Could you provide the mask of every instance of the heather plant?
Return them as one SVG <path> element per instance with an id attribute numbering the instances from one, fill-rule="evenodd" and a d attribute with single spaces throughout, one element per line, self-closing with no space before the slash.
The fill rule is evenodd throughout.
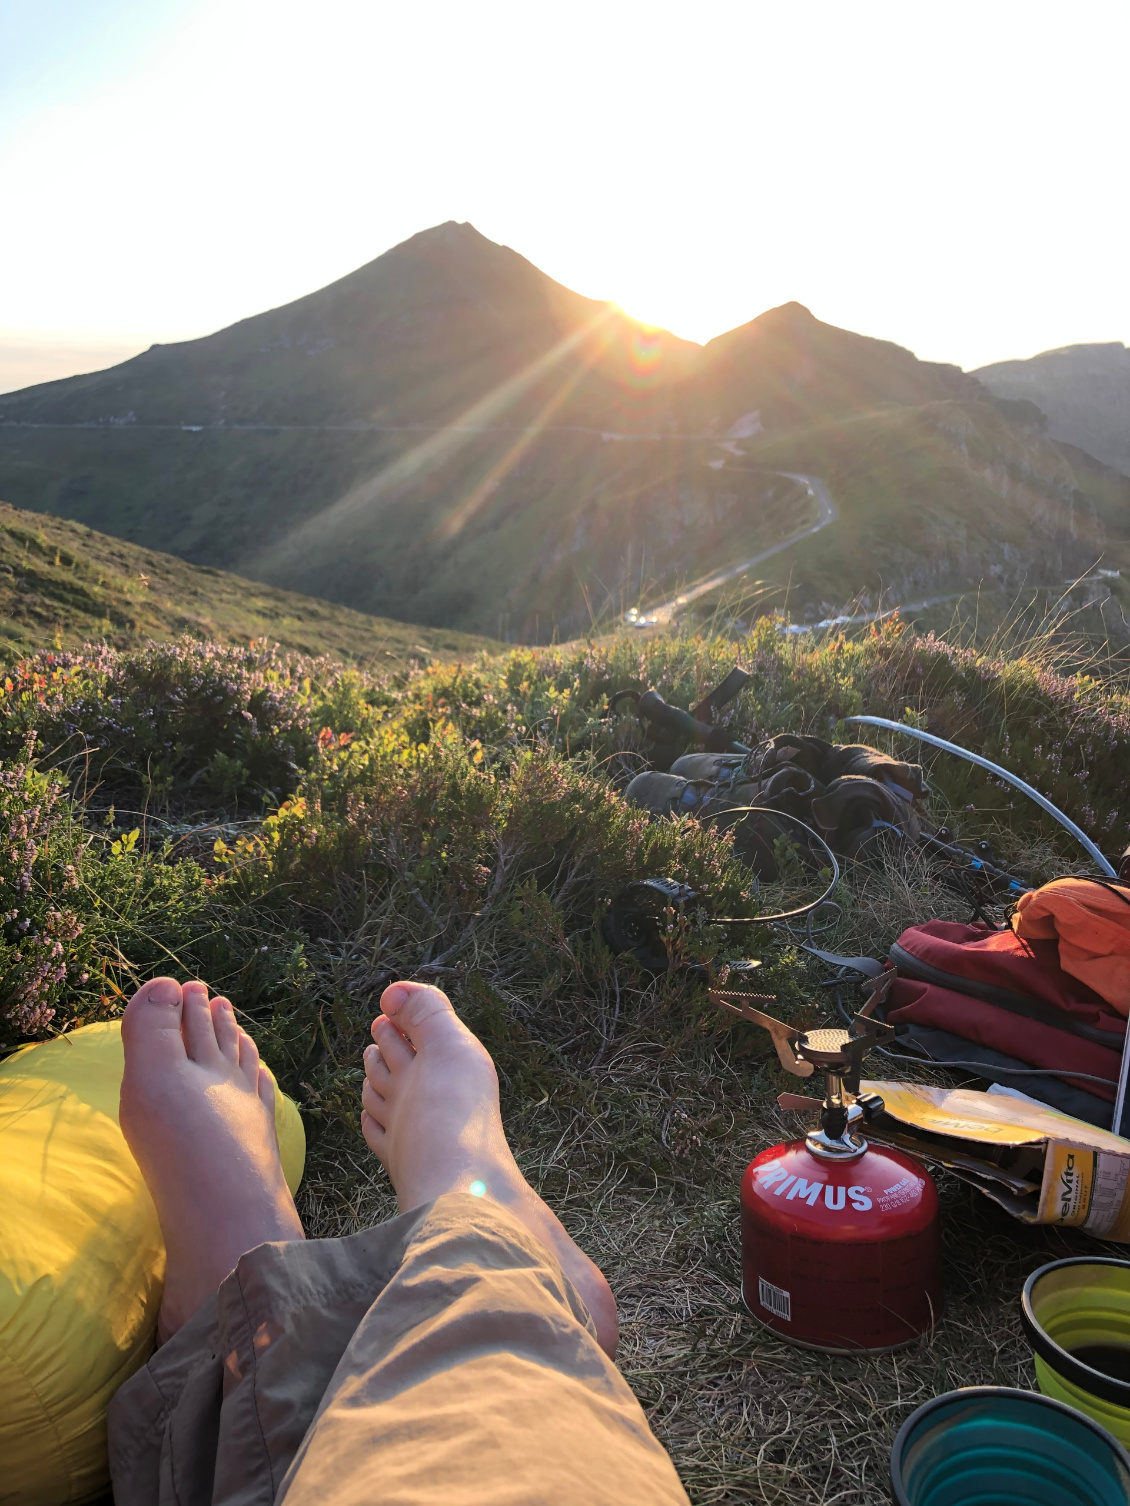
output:
<path id="1" fill-rule="evenodd" d="M 844 717 L 863 710 L 926 727 L 995 757 L 1045 791 L 1112 852 L 1127 840 L 1123 770 L 1130 765 L 1130 701 L 1115 687 L 1018 656 L 983 654 L 885 625 L 855 637 L 786 637 L 768 620 L 738 646 L 726 638 L 667 637 L 530 650 L 380 679 L 262 647 L 235 650 L 183 641 L 124 653 L 97 648 L 28 660 L 1 684 L 0 746 L 8 756 L 5 822 L 11 833 L 4 1013 L 21 1034 L 34 1036 L 117 1008 L 118 990 L 157 966 L 189 965 L 216 978 L 240 978 L 255 999 L 301 1000 L 324 985 L 325 929 L 340 930 L 347 894 L 363 893 L 386 914 L 381 945 L 389 967 L 468 968 L 492 937 L 509 957 L 527 915 L 537 914 L 544 954 L 511 999 L 537 995 L 552 953 L 589 945 L 601 907 L 622 880 L 650 873 L 686 873 L 705 896 L 701 914 L 735 911 L 740 877 L 718 836 L 689 825 L 649 825 L 621 805 L 616 793 L 644 760 L 640 730 L 618 692 L 654 685 L 674 704 L 691 705 L 740 659 L 753 678 L 725 718 L 749 742 L 787 729 L 853 739 Z M 944 755 L 927 755 L 937 816 L 956 817 L 963 836 L 995 835 L 1007 852 L 1035 854 L 1035 869 L 1079 861 L 1075 848 L 1008 787 Z M 166 826 L 121 811 L 142 802 L 195 810 L 206 841 L 162 843 Z M 209 823 L 267 806 L 242 844 L 222 835 L 209 862 Z M 688 956 L 713 944 L 685 917 L 674 941 Z M 593 953 L 583 986 L 599 992 L 608 960 Z M 903 738 L 863 734 L 911 758 L 925 751 Z M 23 751 L 29 732 L 41 736 L 39 762 Z M 119 807 L 108 828 L 103 813 L 112 799 Z M 427 918 L 423 934 L 403 917 Z M 233 931 L 232 905 L 246 917 Z"/>
<path id="2" fill-rule="evenodd" d="M 218 885 L 198 862 L 171 860 L 170 849 L 148 850 L 138 843 L 139 829 L 120 833 L 102 823 L 87 827 L 59 771 L 37 768 L 30 739 L 20 758 L 0 764 L 0 1028 L 0 1050 L 120 1013 L 127 996 L 146 978 L 160 972 L 205 977 L 238 991 L 249 1006 L 302 989 L 306 971 L 300 938 L 275 925 L 266 913 L 249 914 L 238 885 Z"/>
<path id="3" fill-rule="evenodd" d="M 754 742 L 782 731 L 809 732 L 839 740 L 869 741 L 927 763 L 941 813 L 973 811 L 970 821 L 1023 828 L 1040 819 L 1023 798 L 972 767 L 881 731 L 847 725 L 844 718 L 864 712 L 919 726 L 991 757 L 1041 789 L 1101 843 L 1119 849 L 1130 837 L 1130 804 L 1123 771 L 1130 766 L 1130 696 L 1119 686 L 1082 673 L 1067 674 L 1024 653 L 986 652 L 908 633 L 893 619 L 860 635 L 786 636 L 765 618 L 745 640 L 664 637 L 516 652 L 475 666 L 433 666 L 408 680 L 395 719 L 416 742 L 449 728 L 490 757 L 535 744 L 551 745 L 569 757 L 588 759 L 623 783 L 638 766 L 641 743 L 629 703 L 612 701 L 618 691 L 654 687 L 675 705 L 691 706 L 739 662 L 753 678 L 722 718 L 742 741 Z"/>
<path id="4" fill-rule="evenodd" d="M 5 906 L 0 919 L 0 995 L 5 1023 L 20 1035 L 35 1037 L 48 1029 L 68 982 L 72 990 L 82 989 L 89 981 L 88 948 L 81 943 L 85 928 L 73 903 L 88 841 L 67 802 L 63 782 L 57 775 L 39 772 L 32 758 L 33 744 L 29 739 L 23 759 L 0 770 L 0 888 Z"/>
<path id="5" fill-rule="evenodd" d="M 321 729 L 364 725 L 375 716 L 364 677 L 325 660 L 309 660 L 263 644 L 242 649 L 183 640 L 122 651 L 96 645 L 72 652 L 45 652 L 18 665 L 1 683 L 4 715 L 0 721 L 0 751 L 9 753 L 33 730 L 44 756 L 66 771 L 87 799 L 97 790 L 99 803 L 160 809 L 172 804 L 260 810 L 285 798 L 315 756 Z"/>

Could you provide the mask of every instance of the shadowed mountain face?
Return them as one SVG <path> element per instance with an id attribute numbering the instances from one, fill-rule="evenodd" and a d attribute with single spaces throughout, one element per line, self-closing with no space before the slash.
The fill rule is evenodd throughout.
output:
<path id="1" fill-rule="evenodd" d="M 1050 436 L 1078 447 L 1130 476 L 1130 349 L 1119 342 L 1074 345 L 1040 354 L 1030 359 L 997 363 L 982 368 L 975 374 L 993 394 L 1006 399 L 1028 399 L 1047 415 Z"/>
<path id="2" fill-rule="evenodd" d="M 200 340 L 153 349 L 110 370 L 0 396 L 0 497 L 205 564 L 391 617 L 533 641 L 577 633 L 599 617 L 785 544 L 758 573 L 791 584 L 793 609 L 820 614 L 862 590 L 975 585 L 979 571 L 1000 581 L 1083 568 L 1127 532 L 1130 496 L 1040 435 L 1029 406 L 996 403 L 976 379 L 887 343 L 827 326 L 792 302 L 700 347 L 570 291 L 470 226 L 451 223 L 423 232 L 330 287 Z M 801 478 L 824 476 L 840 511 L 829 524 Z"/>
<path id="3" fill-rule="evenodd" d="M 980 398 L 984 395 L 977 381 L 953 366 L 923 362 L 902 347 L 823 324 L 799 303 L 789 303 L 707 343 L 695 372 L 689 408 L 703 414 L 712 423 L 740 408 L 743 414 L 757 412 L 763 429 L 779 431 L 811 420 L 877 410 L 889 405 L 914 406 L 931 401 Z"/>
<path id="4" fill-rule="evenodd" d="M 698 347 L 661 331 L 650 331 L 611 306 L 581 297 L 553 281 L 516 253 L 485 239 L 469 225 L 451 222 L 420 234 L 334 284 L 285 306 L 251 317 L 206 338 L 151 349 L 117 367 L 0 397 L 0 416 L 27 422 L 210 426 L 431 425 L 455 422 L 486 395 L 503 388 L 498 407 L 510 423 L 532 421 L 546 402 L 568 389 L 563 403 L 572 419 L 606 423 L 627 413 L 650 421 L 658 412 L 653 397 L 697 355 Z"/>

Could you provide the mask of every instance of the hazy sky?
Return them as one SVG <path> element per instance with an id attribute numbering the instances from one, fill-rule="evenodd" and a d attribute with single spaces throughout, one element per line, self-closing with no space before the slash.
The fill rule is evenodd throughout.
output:
<path id="1" fill-rule="evenodd" d="M 110 363 L 152 343 L 198 335 L 321 287 L 422 228 L 449 219 L 468 220 L 574 289 L 701 341 L 794 298 L 820 318 L 968 367 L 1078 341 L 1130 340 L 1129 0 L 787 0 L 571 1 L 285 0 L 0 0 L 0 391 Z"/>

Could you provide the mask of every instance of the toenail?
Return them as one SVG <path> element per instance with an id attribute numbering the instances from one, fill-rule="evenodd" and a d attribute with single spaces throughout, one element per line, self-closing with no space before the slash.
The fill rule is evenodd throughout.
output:
<path id="1" fill-rule="evenodd" d="M 388 1005 L 398 1009 L 406 1002 L 409 996 L 409 990 L 402 985 L 395 984 L 388 987 L 382 997 L 382 1008 Z"/>
<path id="2" fill-rule="evenodd" d="M 147 986 L 146 997 L 148 1002 L 163 1006 L 174 1007 L 181 1002 L 181 988 L 172 978 L 162 977 L 150 981 Z"/>

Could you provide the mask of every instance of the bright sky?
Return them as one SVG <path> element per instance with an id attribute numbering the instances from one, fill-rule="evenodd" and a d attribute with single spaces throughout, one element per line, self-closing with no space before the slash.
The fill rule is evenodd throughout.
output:
<path id="1" fill-rule="evenodd" d="M 1127 60 L 1130 50 L 1128 0 L 697 0 L 317 0 L 0 0 L 0 391 L 108 364 L 152 343 L 199 335 L 322 286 L 422 228 L 448 219 L 467 220 L 571 287 L 701 342 L 791 298 L 807 304 L 818 317 L 968 367 L 1079 341 L 1130 340 Z"/>

